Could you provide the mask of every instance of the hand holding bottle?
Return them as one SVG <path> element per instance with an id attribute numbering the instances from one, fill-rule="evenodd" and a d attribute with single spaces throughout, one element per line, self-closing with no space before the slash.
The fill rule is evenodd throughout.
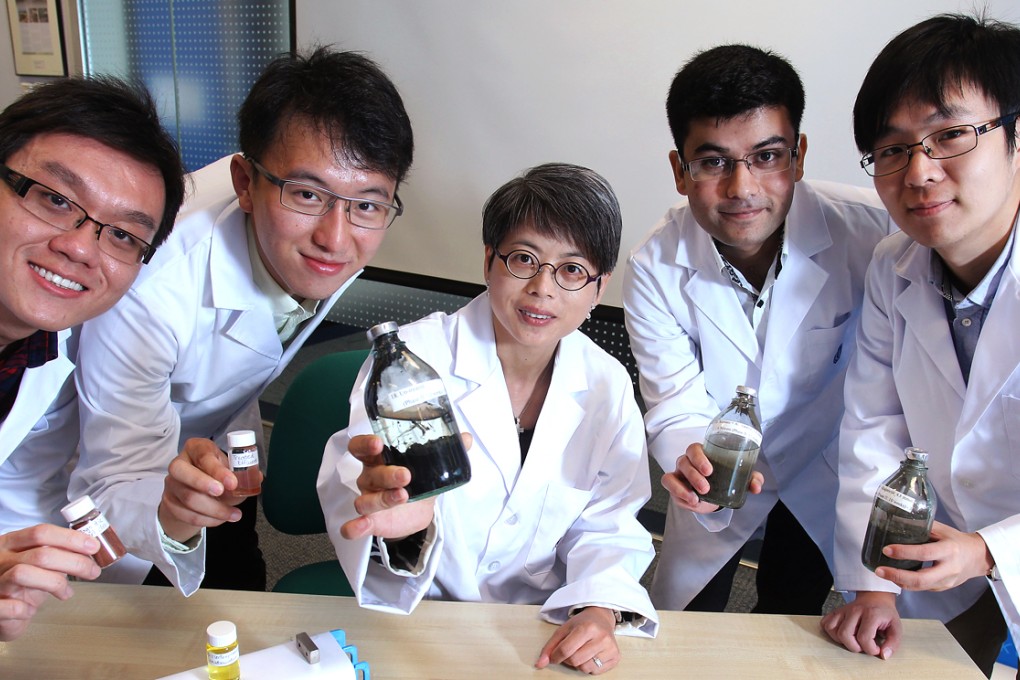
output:
<path id="1" fill-rule="evenodd" d="M 877 575 L 894 583 L 905 590 L 926 591 L 942 591 L 955 587 L 972 578 L 985 576 L 995 563 L 982 537 L 977 532 L 969 533 L 958 531 L 951 526 L 935 521 L 930 532 L 930 542 L 918 545 L 896 544 L 886 546 L 883 552 L 888 557 L 898 560 L 931 563 L 931 566 L 917 570 L 896 569 L 888 566 L 880 566 L 874 571 Z"/>
<path id="2" fill-rule="evenodd" d="M 709 492 L 710 485 L 707 479 L 713 470 L 712 465 L 705 454 L 702 443 L 694 443 L 689 445 L 684 455 L 678 458 L 675 471 L 664 474 L 662 478 L 662 485 L 670 494 L 676 504 L 682 508 L 701 514 L 714 512 L 720 506 L 700 500 L 700 496 Z M 760 471 L 753 471 L 749 480 L 747 489 L 750 494 L 759 494 L 763 488 L 764 476 Z"/>
<path id="3" fill-rule="evenodd" d="M 158 512 L 159 522 L 167 536 L 183 543 L 200 532 L 203 527 L 217 526 L 225 522 L 237 522 L 241 517 L 241 511 L 234 507 L 246 499 L 229 493 L 237 487 L 237 479 L 231 470 L 226 456 L 212 440 L 193 438 L 186 441 L 181 453 L 170 463 Z"/>
<path id="4" fill-rule="evenodd" d="M 371 535 L 394 539 L 410 535 L 427 527 L 432 521 L 435 497 L 408 504 L 408 494 L 405 488 L 411 477 L 410 471 L 404 467 L 387 465 L 383 459 L 383 440 L 376 435 L 359 435 L 351 438 L 347 450 L 363 463 L 363 469 L 357 481 L 361 495 L 355 501 L 355 508 L 359 514 L 358 518 L 346 522 L 341 528 L 341 535 L 349 540 Z M 470 434 L 462 433 L 461 438 L 466 449 L 470 448 L 472 440 Z"/>

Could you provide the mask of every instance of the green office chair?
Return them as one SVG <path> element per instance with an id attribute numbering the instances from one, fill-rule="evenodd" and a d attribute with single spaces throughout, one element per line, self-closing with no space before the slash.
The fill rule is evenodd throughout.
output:
<path id="1" fill-rule="evenodd" d="M 348 400 L 360 368 L 368 355 L 369 350 L 353 350 L 320 357 L 302 370 L 288 388 L 280 406 L 271 434 L 267 457 L 267 473 L 262 488 L 261 500 L 265 517 L 272 526 L 283 533 L 298 535 L 325 533 L 327 529 L 316 490 L 316 481 L 325 444 L 335 432 L 347 427 L 349 416 Z M 353 591 L 336 559 L 302 566 L 283 575 L 272 590 L 276 592 L 353 596 Z"/>

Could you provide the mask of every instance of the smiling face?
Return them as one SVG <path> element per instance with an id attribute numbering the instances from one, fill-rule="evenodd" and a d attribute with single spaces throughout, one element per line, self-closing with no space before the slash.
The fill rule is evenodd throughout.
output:
<path id="1" fill-rule="evenodd" d="M 689 161 L 710 157 L 744 158 L 748 154 L 766 149 L 798 146 L 799 153 L 788 170 L 761 175 L 753 175 L 744 163 L 736 163 L 731 175 L 725 178 L 695 182 L 681 167 L 681 160 L 675 151 L 670 154 L 677 190 L 688 198 L 691 211 L 700 226 L 721 244 L 723 254 L 741 260 L 753 259 L 784 222 L 792 202 L 795 183 L 802 178 L 806 144 L 804 135 L 797 139 L 785 107 L 765 107 L 728 119 L 704 118 L 692 120 L 683 147 L 683 159 Z M 771 261 L 774 251 L 766 249 L 765 256 Z"/>
<path id="2" fill-rule="evenodd" d="M 908 167 L 894 174 L 874 178 L 875 187 L 897 225 L 914 240 L 937 251 L 957 275 L 976 283 L 997 256 L 1012 226 L 1020 198 L 1020 154 L 1007 151 L 1004 127 L 979 136 L 977 147 L 964 155 L 942 160 L 932 160 L 915 146 Z M 980 90 L 968 85 L 946 99 L 949 116 L 939 113 L 934 106 L 911 100 L 903 102 L 894 109 L 885 132 L 876 139 L 876 148 L 891 144 L 912 144 L 934 131 L 961 124 L 979 125 L 999 117 L 1001 111 Z M 979 271 L 965 272 L 974 266 Z"/>
<path id="3" fill-rule="evenodd" d="M 277 283 L 294 298 L 320 300 L 328 298 L 370 261 L 382 243 L 387 230 L 371 230 L 349 224 L 343 201 L 337 201 L 325 215 L 311 216 L 292 211 L 280 204 L 280 188 L 258 173 L 252 164 L 236 155 L 230 167 L 242 210 L 251 214 L 260 256 Z M 338 161 L 329 138 L 304 119 L 296 116 L 283 126 L 279 137 L 264 156 L 256 159 L 267 171 L 280 178 L 302 181 L 344 196 L 394 203 L 397 182 L 383 174 L 355 168 L 346 161 Z"/>
<path id="4" fill-rule="evenodd" d="M 603 274 L 600 287 L 595 281 L 577 291 L 566 291 L 557 284 L 550 267 L 543 267 L 537 275 L 530 279 L 519 279 L 510 274 L 503 262 L 493 252 L 492 247 L 485 247 L 484 274 L 489 286 L 489 297 L 492 308 L 497 346 L 513 346 L 551 352 L 562 338 L 575 330 L 584 322 L 592 307 L 600 301 L 611 274 Z M 503 256 L 517 249 L 529 250 L 541 262 L 557 266 L 566 262 L 574 262 L 582 265 L 593 275 L 597 275 L 597 269 L 574 244 L 539 233 L 528 224 L 510 232 L 497 248 Z"/>
<path id="5" fill-rule="evenodd" d="M 127 264 L 100 252 L 94 223 L 87 222 L 73 231 L 60 231 L 26 211 L 19 196 L 5 183 L 0 188 L 0 270 L 4 275 L 0 287 L 0 348 L 40 330 L 55 331 L 75 326 L 108 310 L 130 288 L 142 264 Z M 122 226 L 150 242 L 164 211 L 164 182 L 158 170 L 94 140 L 69 134 L 45 134 L 35 137 L 7 158 L 5 165 L 76 202 L 99 222 Z"/>

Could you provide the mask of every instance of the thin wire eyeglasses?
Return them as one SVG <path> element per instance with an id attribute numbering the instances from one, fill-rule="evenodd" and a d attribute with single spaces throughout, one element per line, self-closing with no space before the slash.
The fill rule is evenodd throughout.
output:
<path id="1" fill-rule="evenodd" d="M 119 261 L 129 264 L 148 263 L 155 251 L 152 245 L 124 227 L 100 222 L 92 217 L 79 205 L 58 192 L 0 163 L 0 174 L 6 183 L 22 200 L 21 205 L 32 215 L 53 227 L 65 231 L 75 230 L 87 221 L 96 225 L 96 236 L 100 251 Z"/>
<path id="2" fill-rule="evenodd" d="M 545 267 L 552 269 L 554 281 L 563 289 L 569 291 L 577 291 L 582 289 L 592 282 L 600 280 L 603 275 L 591 276 L 586 268 L 579 263 L 570 261 L 555 265 L 548 263 L 542 263 L 534 253 L 523 249 L 516 249 L 504 255 L 494 248 L 494 252 L 499 259 L 503 261 L 509 273 L 516 278 L 526 280 L 534 278 Z"/>
<path id="3" fill-rule="evenodd" d="M 322 216 L 331 210 L 337 201 L 343 201 L 348 221 L 355 226 L 372 230 L 385 230 L 403 213 L 403 206 L 399 196 L 394 195 L 394 204 L 364 198 L 346 197 L 317 186 L 294 180 L 282 179 L 272 174 L 259 163 L 250 157 L 246 157 L 253 167 L 271 183 L 280 188 L 280 202 L 285 208 L 301 214 L 313 216 Z"/>
<path id="4" fill-rule="evenodd" d="M 737 163 L 743 163 L 751 174 L 756 176 L 784 171 L 791 167 L 793 159 L 799 155 L 799 149 L 795 147 L 779 147 L 759 150 L 746 155 L 741 158 L 734 158 L 718 156 L 695 159 L 681 165 L 682 169 L 689 173 L 693 181 L 708 181 L 722 179 L 731 176 Z"/>
<path id="5" fill-rule="evenodd" d="M 914 144 L 896 144 L 879 147 L 864 155 L 860 162 L 861 167 L 872 177 L 880 177 L 896 173 L 907 167 L 914 152 L 914 147 L 919 147 L 932 160 L 944 160 L 967 154 L 978 146 L 978 137 L 1014 121 L 1020 116 L 1020 112 L 1015 112 L 981 124 L 973 125 L 966 124 L 954 126 L 935 131 Z"/>

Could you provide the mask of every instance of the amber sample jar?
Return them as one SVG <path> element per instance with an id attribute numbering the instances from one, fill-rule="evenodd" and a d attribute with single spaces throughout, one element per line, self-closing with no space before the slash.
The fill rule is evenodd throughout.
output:
<path id="1" fill-rule="evenodd" d="M 259 456 L 255 432 L 251 430 L 230 431 L 227 435 L 228 446 L 230 450 L 228 454 L 231 469 L 237 480 L 237 487 L 233 490 L 233 495 L 243 497 L 258 495 L 261 491 L 261 475 L 259 467 Z"/>
<path id="2" fill-rule="evenodd" d="M 127 552 L 124 546 L 103 513 L 97 508 L 90 496 L 85 495 L 69 503 L 60 510 L 71 529 L 77 530 L 94 537 L 100 542 L 100 550 L 92 557 L 100 568 L 104 568 L 112 564 L 124 556 Z"/>

